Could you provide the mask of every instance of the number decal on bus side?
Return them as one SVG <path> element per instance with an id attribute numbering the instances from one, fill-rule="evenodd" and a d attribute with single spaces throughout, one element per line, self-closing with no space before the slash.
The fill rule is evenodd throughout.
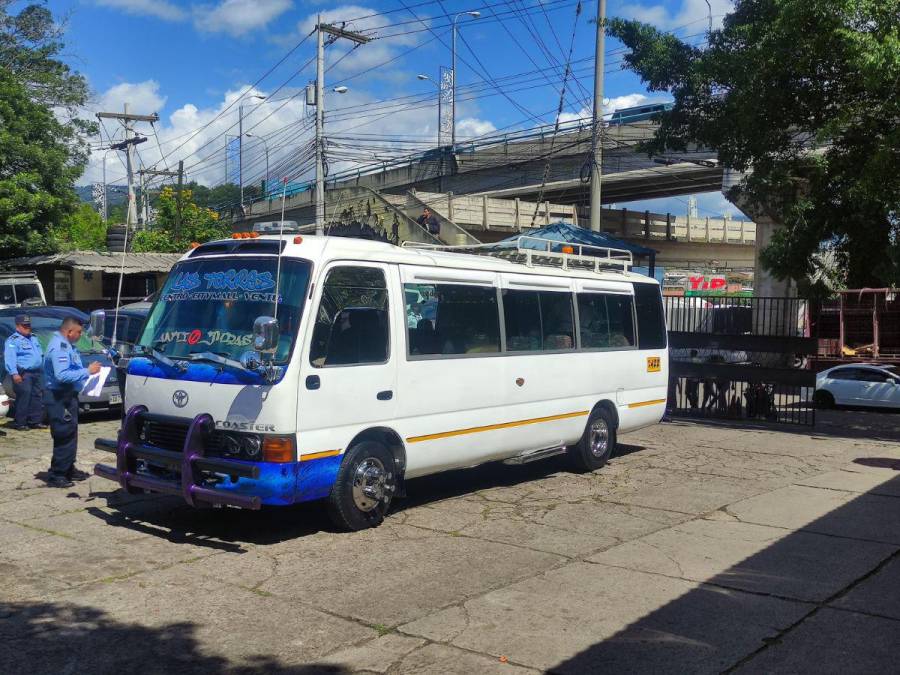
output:
<path id="1" fill-rule="evenodd" d="M 660 357 L 647 357 L 647 372 L 660 372 L 661 368 L 661 361 Z"/>

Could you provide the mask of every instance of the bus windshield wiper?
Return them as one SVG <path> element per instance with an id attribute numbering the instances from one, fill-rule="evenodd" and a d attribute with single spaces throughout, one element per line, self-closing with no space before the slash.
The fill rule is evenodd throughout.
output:
<path id="1" fill-rule="evenodd" d="M 216 353 L 208 351 L 204 352 L 190 354 L 186 358 L 190 361 L 203 361 L 216 364 L 244 372 L 254 372 L 247 369 L 238 361 Z"/>
<path id="2" fill-rule="evenodd" d="M 155 342 L 151 346 L 141 345 L 141 355 L 149 358 L 165 366 L 181 372 L 186 371 L 186 365 L 181 362 L 177 362 L 171 359 L 156 349 L 156 345 L 160 344 L 159 342 Z"/>

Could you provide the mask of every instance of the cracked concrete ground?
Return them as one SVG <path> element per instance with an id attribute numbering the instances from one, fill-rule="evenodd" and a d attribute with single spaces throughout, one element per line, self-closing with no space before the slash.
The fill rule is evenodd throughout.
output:
<path id="1" fill-rule="evenodd" d="M 265 511 L 191 510 L 176 498 L 122 494 L 113 483 L 95 477 L 66 491 L 42 487 L 50 446 L 47 432 L 12 432 L 0 439 L 0 673 L 290 673 L 753 672 L 896 672 L 900 629 L 900 416 L 865 412 L 823 413 L 815 430 L 739 428 L 675 422 L 622 436 L 620 452 L 605 469 L 585 476 L 567 472 L 562 458 L 516 467 L 493 465 L 411 481 L 407 493 L 379 529 L 347 535 L 333 531 L 317 504 Z M 111 457 L 90 448 L 96 436 L 114 436 L 115 422 L 94 421 L 81 425 L 82 468 Z"/>

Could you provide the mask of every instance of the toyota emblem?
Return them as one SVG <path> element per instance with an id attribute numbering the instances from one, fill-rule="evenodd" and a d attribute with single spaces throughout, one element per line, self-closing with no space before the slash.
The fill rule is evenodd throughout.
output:
<path id="1" fill-rule="evenodd" d="M 176 390 L 173 394 L 172 400 L 175 406 L 179 408 L 184 408 L 187 404 L 189 400 L 189 396 L 187 392 L 183 390 Z"/>

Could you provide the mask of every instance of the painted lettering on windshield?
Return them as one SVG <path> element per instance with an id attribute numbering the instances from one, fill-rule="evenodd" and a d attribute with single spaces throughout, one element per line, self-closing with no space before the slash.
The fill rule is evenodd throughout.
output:
<path id="1" fill-rule="evenodd" d="M 227 301 L 274 302 L 275 295 L 269 291 L 275 288 L 276 280 L 271 272 L 244 268 L 238 269 L 233 268 L 228 270 L 204 273 L 194 272 L 186 272 L 176 275 L 163 298 L 165 302 L 180 301 Z M 279 297 L 279 304 L 284 299 Z"/>
<path id="2" fill-rule="evenodd" d="M 156 342 L 163 344 L 176 343 L 185 343 L 192 346 L 196 345 L 207 346 L 222 345 L 240 347 L 248 347 L 252 342 L 253 338 L 252 334 L 237 334 L 229 331 L 213 330 L 208 331 L 205 336 L 197 329 L 190 331 L 169 331 L 162 334 Z"/>

